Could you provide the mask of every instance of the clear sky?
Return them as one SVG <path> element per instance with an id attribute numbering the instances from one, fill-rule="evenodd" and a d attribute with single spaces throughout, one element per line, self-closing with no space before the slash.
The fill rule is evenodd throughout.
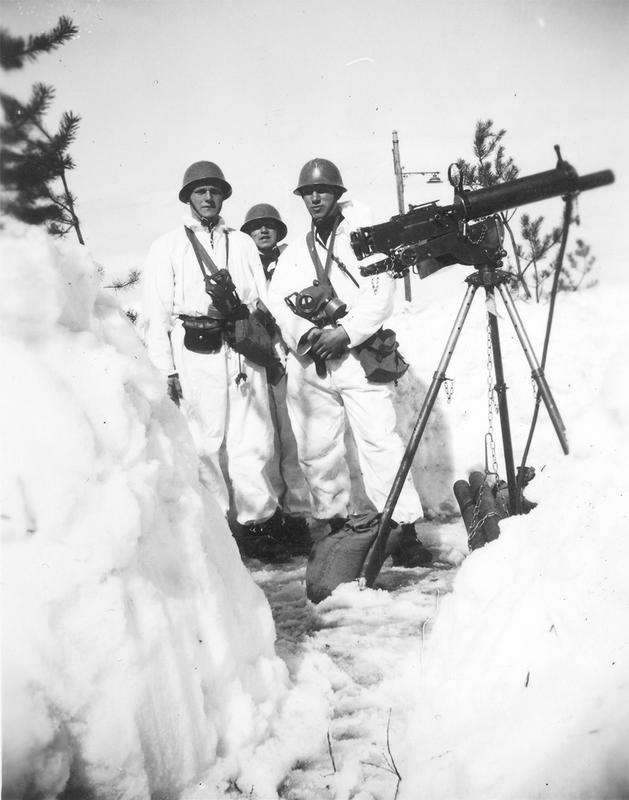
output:
<path id="1" fill-rule="evenodd" d="M 475 120 L 489 118 L 508 131 L 505 144 L 524 175 L 554 167 L 554 143 L 581 174 L 612 167 L 617 184 L 580 196 L 582 227 L 574 233 L 590 242 L 598 258 L 600 278 L 621 276 L 626 272 L 627 138 L 629 59 L 629 2 L 625 0 L 350 0 L 66 0 L 1 0 L 2 25 L 21 35 L 51 28 L 61 14 L 69 15 L 80 28 L 80 37 L 17 72 L 2 75 L 5 90 L 26 99 L 31 84 L 40 80 L 55 85 L 58 97 L 48 117 L 51 126 L 65 109 L 82 115 L 78 138 L 71 151 L 78 165 L 70 176 L 87 244 L 110 276 L 141 265 L 152 239 L 179 224 L 184 208 L 176 198 L 186 165 L 201 158 L 218 162 L 235 191 L 223 208 L 227 222 L 239 227 L 249 205 L 262 201 L 277 205 L 289 227 L 289 237 L 302 234 L 307 221 L 301 200 L 291 194 L 301 165 L 316 155 L 336 161 L 352 196 L 370 205 L 378 222 L 398 212 L 391 153 L 392 130 L 398 130 L 402 164 L 407 171 L 440 170 L 443 178 L 450 162 L 461 156 L 470 158 Z M 406 202 L 451 201 L 449 185 L 428 185 L 422 176 L 406 178 Z M 527 208 L 558 224 L 562 216 L 559 199 Z"/>

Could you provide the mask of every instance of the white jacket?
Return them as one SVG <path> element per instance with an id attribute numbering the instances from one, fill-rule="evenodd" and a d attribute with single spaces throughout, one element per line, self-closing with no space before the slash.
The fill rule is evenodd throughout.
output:
<path id="1" fill-rule="evenodd" d="M 395 290 L 393 280 L 388 273 L 370 277 L 362 277 L 359 268 L 360 263 L 354 255 L 350 242 L 350 232 L 362 226 L 372 223 L 365 210 L 350 203 L 338 204 L 344 217 L 337 229 L 333 253 L 347 268 L 359 285 L 355 285 L 334 260 L 329 273 L 330 280 L 339 298 L 347 305 L 348 313 L 338 321 L 348 335 L 350 348 L 358 345 L 375 333 L 392 313 Z M 285 302 L 285 298 L 310 286 L 317 277 L 306 241 L 306 230 L 300 238 L 290 243 L 280 257 L 269 287 L 269 307 L 276 319 L 287 345 L 296 353 L 300 339 L 314 326 L 311 322 L 295 314 Z M 327 250 L 317 242 L 316 246 L 322 265 L 326 264 Z"/>
<path id="2" fill-rule="evenodd" d="M 157 239 L 150 249 L 143 274 L 143 317 L 147 350 L 152 361 L 167 374 L 177 371 L 170 343 L 170 334 L 180 314 L 193 315 L 205 315 L 210 303 L 198 261 L 184 229 L 184 225 L 191 228 L 218 268 L 226 267 L 226 231 L 229 239 L 229 256 L 228 267 L 241 301 L 253 309 L 260 298 L 266 305 L 266 282 L 256 246 L 248 235 L 228 227 L 220 217 L 212 235 L 191 216 L 186 216 L 181 226 Z"/>

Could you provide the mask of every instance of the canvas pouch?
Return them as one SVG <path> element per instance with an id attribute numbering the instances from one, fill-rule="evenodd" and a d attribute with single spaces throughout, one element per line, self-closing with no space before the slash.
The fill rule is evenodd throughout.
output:
<path id="1" fill-rule="evenodd" d="M 202 354 L 208 354 L 215 353 L 219 351 L 223 342 L 223 336 L 224 322 L 215 318 L 206 316 L 180 315 L 179 319 L 181 320 L 184 330 L 184 347 L 191 352 Z"/>
<path id="2" fill-rule="evenodd" d="M 354 351 L 358 357 L 367 379 L 372 382 L 382 384 L 396 381 L 405 374 L 409 366 L 399 351 L 395 331 L 381 328 L 364 342 L 354 348 Z"/>
<path id="3" fill-rule="evenodd" d="M 256 310 L 229 322 L 227 328 L 227 342 L 237 352 L 255 364 L 272 369 L 273 375 L 277 373 L 279 364 L 283 375 L 283 368 L 275 344 L 274 338 L 270 333 L 262 313 Z"/>

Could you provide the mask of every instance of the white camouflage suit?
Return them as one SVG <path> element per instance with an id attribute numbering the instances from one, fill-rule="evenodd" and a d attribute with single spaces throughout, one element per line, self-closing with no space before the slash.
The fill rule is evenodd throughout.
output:
<path id="1" fill-rule="evenodd" d="M 269 402 L 275 433 L 275 454 L 269 466 L 269 477 L 278 497 L 283 511 L 286 515 L 304 517 L 311 513 L 311 503 L 310 494 L 298 461 L 297 445 L 290 421 L 287 405 L 287 379 L 284 375 L 275 385 L 269 384 Z M 285 348 L 283 343 L 278 343 L 282 358 L 285 362 Z M 266 268 L 271 275 L 278 261 Z M 280 245 L 281 252 L 285 247 Z"/>
<path id="2" fill-rule="evenodd" d="M 281 255 L 269 288 L 269 305 L 290 350 L 287 365 L 287 392 L 288 408 L 298 447 L 299 459 L 313 498 L 313 517 L 320 519 L 347 516 L 350 493 L 350 476 L 346 457 L 344 437 L 344 410 L 354 436 L 366 493 L 378 511 L 382 511 L 404 452 L 404 445 L 395 430 L 396 421 L 391 384 L 376 384 L 368 382 L 358 358 L 352 350 L 337 359 L 326 361 L 327 373 L 323 378 L 318 376 L 312 358 L 297 352 L 300 340 L 313 326 L 311 322 L 295 314 L 284 301 L 286 297 L 311 285 L 317 276 L 304 236 L 292 242 Z M 354 284 L 333 260 L 329 276 L 338 297 L 347 304 L 348 312 L 339 322 L 348 334 L 350 347 L 360 344 L 376 332 L 393 311 L 394 281 L 388 274 L 365 278 L 361 276 L 358 262 L 350 246 L 350 231 L 372 222 L 363 215 L 360 220 L 352 203 L 338 203 L 344 218 L 337 228 L 334 253 L 346 266 L 360 286 Z M 423 517 L 420 500 L 409 475 L 404 485 L 393 518 L 400 523 L 413 522 Z M 322 265 L 326 262 L 327 250 L 317 241 L 317 248 Z"/>
<path id="3" fill-rule="evenodd" d="M 201 269 L 183 226 L 191 228 L 218 268 L 226 267 L 226 231 L 229 239 L 229 271 L 241 300 L 253 310 L 259 298 L 266 303 L 266 283 L 256 247 L 250 237 L 226 226 L 220 217 L 211 234 L 191 215 L 185 218 L 181 226 L 156 240 L 150 249 L 143 277 L 143 322 L 148 355 L 165 376 L 178 372 L 183 394 L 182 410 L 186 415 L 201 461 L 200 477 L 213 492 L 225 514 L 229 507 L 229 492 L 219 461 L 219 453 L 224 441 L 226 467 L 233 494 L 233 503 L 238 523 L 263 522 L 274 514 L 279 502 L 267 475 L 268 464 L 273 454 L 273 430 L 270 412 L 265 368 L 254 364 L 223 344 L 217 353 L 200 354 L 189 351 L 183 346 L 184 330 L 178 315 L 206 315 L 210 299 L 206 293 Z M 246 380 L 235 381 L 244 372 Z"/>

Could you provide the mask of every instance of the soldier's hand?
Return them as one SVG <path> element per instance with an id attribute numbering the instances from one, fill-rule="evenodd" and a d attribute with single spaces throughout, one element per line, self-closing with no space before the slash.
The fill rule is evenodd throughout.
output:
<path id="1" fill-rule="evenodd" d="M 179 406 L 180 399 L 182 399 L 183 395 L 179 378 L 178 373 L 169 374 L 167 381 L 167 387 L 168 395 L 175 404 Z"/>
<path id="2" fill-rule="evenodd" d="M 320 329 L 313 327 L 304 334 L 299 341 L 297 349 L 297 352 L 302 355 L 306 354 L 311 350 L 312 346 L 318 339 L 321 333 Z"/>
<path id="3" fill-rule="evenodd" d="M 349 342 L 349 338 L 342 325 L 331 328 L 327 328 L 321 331 L 319 336 L 315 342 L 311 345 L 311 351 L 314 356 L 324 360 L 336 358 L 340 357 L 347 350 Z"/>

